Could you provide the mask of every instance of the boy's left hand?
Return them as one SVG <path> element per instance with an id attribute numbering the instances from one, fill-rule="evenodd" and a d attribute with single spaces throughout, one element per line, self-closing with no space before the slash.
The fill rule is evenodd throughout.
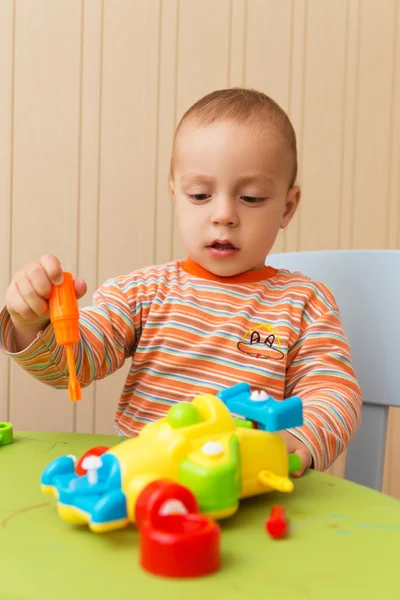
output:
<path id="1" fill-rule="evenodd" d="M 295 436 L 287 431 L 280 431 L 279 433 L 285 440 L 287 445 L 287 449 L 289 454 L 296 453 L 300 457 L 302 464 L 302 468 L 298 471 L 291 475 L 295 477 L 300 477 L 305 471 L 311 467 L 312 463 L 312 456 L 310 451 L 306 445 L 302 442 Z"/>

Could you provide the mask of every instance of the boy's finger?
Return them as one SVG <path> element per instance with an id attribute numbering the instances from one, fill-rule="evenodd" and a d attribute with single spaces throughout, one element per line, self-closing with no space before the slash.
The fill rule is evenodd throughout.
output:
<path id="1" fill-rule="evenodd" d="M 23 278 L 27 278 L 33 288 L 41 298 L 46 298 L 47 300 L 50 296 L 52 288 L 52 284 L 46 271 L 42 264 L 39 262 L 35 262 L 27 264 Z M 17 281 L 22 281 L 22 278 L 17 278 Z"/>
<path id="2" fill-rule="evenodd" d="M 45 255 L 40 259 L 40 263 L 43 267 L 47 274 L 52 284 L 57 285 L 62 284 L 64 279 L 63 272 L 60 261 L 56 256 L 52 255 Z"/>
<path id="3" fill-rule="evenodd" d="M 85 281 L 81 278 L 78 278 L 74 280 L 74 287 L 77 298 L 79 299 L 85 295 L 87 291 L 87 285 Z"/>
<path id="4" fill-rule="evenodd" d="M 28 306 L 32 314 L 33 315 L 29 315 L 28 311 L 24 311 L 26 319 L 37 319 L 37 317 L 42 318 L 48 313 L 48 303 L 41 297 L 37 293 L 27 277 L 22 277 L 19 281 L 15 280 L 15 284 L 20 296 Z"/>
<path id="5" fill-rule="evenodd" d="M 27 321 L 35 319 L 36 315 L 34 314 L 29 306 L 20 293 L 17 285 L 15 281 L 10 284 L 9 298 L 7 298 L 7 307 L 11 315 L 17 316 L 18 320 L 22 320 Z"/>

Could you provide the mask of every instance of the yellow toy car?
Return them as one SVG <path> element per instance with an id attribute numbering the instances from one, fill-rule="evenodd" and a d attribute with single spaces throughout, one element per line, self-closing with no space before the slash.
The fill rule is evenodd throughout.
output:
<path id="1" fill-rule="evenodd" d="M 58 512 L 62 519 L 77 524 L 87 523 L 91 530 L 98 532 L 110 531 L 137 522 L 136 508 L 138 499 L 156 480 L 166 487 L 159 508 L 160 515 L 187 511 L 187 489 L 196 497 L 200 513 L 218 519 L 229 517 L 237 511 L 240 499 L 274 490 L 291 493 L 294 485 L 288 475 L 300 467 L 297 455 L 288 455 L 286 445 L 278 430 L 302 425 L 302 402 L 295 396 L 279 403 L 262 392 L 251 392 L 248 383 L 241 383 L 216 394 L 200 394 L 191 402 L 173 404 L 166 417 L 146 425 L 137 437 L 125 439 L 113 448 L 87 451 L 77 465 L 73 456 L 63 456 L 52 461 L 41 474 L 41 490 L 53 494 L 58 498 Z"/>

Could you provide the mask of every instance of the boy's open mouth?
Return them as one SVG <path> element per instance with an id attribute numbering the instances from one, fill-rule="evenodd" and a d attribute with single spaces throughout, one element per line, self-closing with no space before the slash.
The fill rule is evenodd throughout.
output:
<path id="1" fill-rule="evenodd" d="M 233 244 L 228 240 L 216 240 L 211 244 L 207 246 L 207 250 L 210 255 L 216 259 L 229 259 L 236 255 L 239 249 Z"/>
<path id="2" fill-rule="evenodd" d="M 212 248 L 219 250 L 237 250 L 237 249 L 231 242 L 227 241 L 222 241 L 216 240 L 211 244 L 207 247 Z"/>

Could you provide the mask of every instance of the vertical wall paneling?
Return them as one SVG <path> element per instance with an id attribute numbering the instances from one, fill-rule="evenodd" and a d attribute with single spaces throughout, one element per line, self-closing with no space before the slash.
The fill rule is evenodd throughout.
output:
<path id="1" fill-rule="evenodd" d="M 15 41 L 14 152 L 13 223 L 11 268 L 13 273 L 28 262 L 40 258 L 43 254 L 52 253 L 58 255 L 65 270 L 75 270 L 77 262 L 77 196 L 80 81 L 81 4 L 79 0 L 38 0 L 34 2 L 19 0 L 16 4 Z M 73 428 L 73 409 L 66 390 L 57 391 L 32 379 L 12 363 L 11 368 L 11 392 L 12 400 L 10 418 L 21 428 L 29 427 L 68 431 Z"/>
<path id="2" fill-rule="evenodd" d="M 400 499 L 400 479 L 398 469 L 399 446 L 400 434 L 400 408 L 393 408 L 389 410 L 388 436 L 385 460 L 385 469 L 383 487 L 383 491 L 388 494 Z"/>
<path id="3" fill-rule="evenodd" d="M 290 82 L 289 78 L 291 55 L 291 21 L 292 5 L 291 0 L 277 0 L 265 3 L 264 0 L 250 0 L 247 7 L 247 19 L 245 67 L 245 85 L 261 90 L 278 102 L 284 109 L 288 111 Z"/>
<path id="4" fill-rule="evenodd" d="M 105 0 L 104 7 L 101 138 L 99 232 L 98 285 L 102 284 L 106 279 L 129 272 L 152 261 L 154 248 L 154 227 L 156 144 L 158 77 L 160 1 L 148 2 L 125 0 L 114 1 Z M 113 431 L 112 417 L 129 366 L 127 363 L 119 372 L 96 383 L 95 429 L 104 432 Z"/>
<path id="5" fill-rule="evenodd" d="M 335 248 L 339 244 L 340 185 L 342 156 L 343 93 L 345 78 L 345 61 L 347 9 L 346 0 L 339 0 L 329 3 L 310 0 L 308 8 L 308 19 L 306 45 L 307 79 L 304 102 L 304 119 L 302 169 L 302 177 L 304 181 L 300 229 L 300 248 L 305 249 L 317 249 L 320 244 L 320 232 L 324 229 L 324 244 L 326 248 Z"/>
<path id="6" fill-rule="evenodd" d="M 391 115 L 391 121 L 389 141 L 389 159 L 390 163 L 389 178 L 389 207 L 388 230 L 388 248 L 394 248 L 399 247 L 400 241 L 400 38 L 400 1 L 395 3 L 395 17 L 393 23 L 394 27 L 393 36 L 394 41 L 393 48 L 391 103 L 390 111 Z"/>
<path id="7" fill-rule="evenodd" d="M 173 212 L 172 201 L 169 196 L 168 185 L 168 178 L 170 162 L 170 156 L 175 126 L 175 122 L 177 62 L 177 33 L 178 11 L 178 0 L 161 0 L 159 55 L 158 126 L 158 137 L 156 178 L 155 233 L 155 263 L 161 263 L 171 260 L 172 256 Z"/>
<path id="8" fill-rule="evenodd" d="M 353 174 L 354 180 L 354 196 L 353 243 L 355 247 L 380 248 L 387 246 L 387 226 L 390 202 L 388 197 L 390 172 L 390 146 L 392 122 L 392 102 L 393 68 L 395 41 L 394 21 L 396 0 L 387 0 L 383 4 L 372 0 L 364 0 L 359 4 L 360 18 L 360 35 L 356 124 L 356 157 Z"/>
<path id="9" fill-rule="evenodd" d="M 101 68 L 102 52 L 103 0 L 96 0 L 82 3 L 81 48 L 81 63 L 80 68 L 81 78 L 80 101 L 79 158 L 78 195 L 79 200 L 78 227 L 78 264 L 77 275 L 84 278 L 88 287 L 87 295 L 79 301 L 81 307 L 90 304 L 97 284 L 99 171 L 100 151 L 101 85 L 102 75 Z M 75 430 L 79 432 L 94 432 L 94 408 L 96 387 L 96 383 L 82 390 L 82 400 L 76 407 Z"/>
<path id="10" fill-rule="evenodd" d="M 345 74 L 344 87 L 342 95 L 342 152 L 340 186 L 340 206 L 339 211 L 340 225 L 339 230 L 340 242 L 338 246 L 345 249 L 352 247 L 354 183 L 354 172 L 356 157 L 356 118 L 358 95 L 359 41 L 359 30 L 360 16 L 358 0 L 347 0 L 345 62 Z"/>
<path id="11" fill-rule="evenodd" d="M 14 0 L 6 0 L 0 4 L 0 149 L 0 211 L 1 215 L 0 224 L 0 290 L 1 298 L 4 298 L 9 283 L 11 258 L 10 251 L 11 229 L 12 193 L 13 138 L 13 71 L 14 21 Z M 8 359 L 3 353 L 0 357 L 0 421 L 9 419 L 9 385 L 10 365 Z"/>
<path id="12" fill-rule="evenodd" d="M 298 183 L 303 187 L 303 160 L 304 120 L 304 103 L 306 72 L 306 57 L 305 52 L 307 36 L 308 8 L 308 0 L 292 0 L 291 7 L 291 52 L 290 63 L 288 111 L 296 133 L 298 152 L 299 169 L 298 176 Z M 300 216 L 302 211 L 303 199 L 302 199 L 298 210 L 289 226 L 285 231 L 283 235 L 283 246 L 288 251 L 294 251 L 298 249 L 299 241 Z"/>
<path id="13" fill-rule="evenodd" d="M 178 121 L 191 104 L 207 93 L 216 89 L 227 87 L 228 83 L 228 68 L 229 64 L 228 55 L 229 42 L 230 0 L 220 0 L 216 2 L 212 0 L 181 0 L 179 7 L 178 36 L 178 53 L 176 101 L 177 112 L 176 117 Z M 174 218 L 173 258 L 183 258 L 186 254 L 178 234 L 176 223 Z"/>
<path id="14" fill-rule="evenodd" d="M 288 111 L 290 99 L 291 77 L 292 20 L 292 0 L 278 0 L 266 3 L 262 0 L 251 0 L 247 6 L 246 30 L 245 85 L 263 91 L 281 105 L 284 110 Z M 278 252 L 284 250 L 284 235 L 281 231 L 274 246 L 274 251 Z"/>
<path id="15" fill-rule="evenodd" d="M 229 63 L 228 80 L 228 86 L 233 87 L 242 86 L 244 82 L 245 50 L 246 42 L 246 26 L 247 0 L 230 0 L 229 24 L 230 28 L 229 33 L 229 50 L 228 59 Z"/>
<path id="16" fill-rule="evenodd" d="M 146 3 L 145 26 L 146 37 L 142 55 L 144 63 L 144 87 L 145 93 L 141 95 L 141 104 L 142 125 L 140 139 L 141 172 L 139 193 L 140 203 L 140 214 L 142 245 L 142 264 L 150 264 L 154 263 L 155 246 L 154 242 L 156 221 L 155 214 L 157 187 L 157 170 L 159 118 L 160 86 L 159 72 L 160 68 L 160 42 L 161 20 L 161 0 Z"/>

